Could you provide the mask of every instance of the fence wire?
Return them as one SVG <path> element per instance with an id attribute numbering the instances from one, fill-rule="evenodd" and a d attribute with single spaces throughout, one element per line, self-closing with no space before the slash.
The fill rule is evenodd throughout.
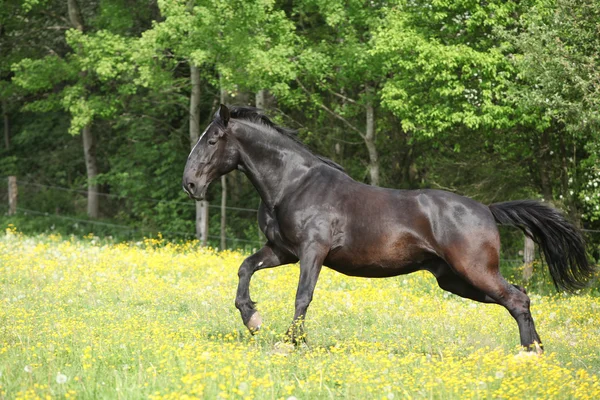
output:
<path id="1" fill-rule="evenodd" d="M 155 230 L 142 227 L 112 223 L 98 220 L 94 220 L 79 218 L 61 213 L 57 210 L 56 212 L 52 212 L 26 207 L 17 206 L 17 214 L 24 216 L 31 216 L 44 217 L 93 226 L 99 226 L 117 230 L 130 236 L 132 236 L 137 233 L 147 235 L 155 235 L 160 234 L 187 239 L 196 239 L 196 232 L 187 232 L 167 229 L 163 230 Z M 196 202 L 191 201 L 187 202 L 168 200 L 161 200 L 145 197 L 134 198 L 127 196 L 117 195 L 109 193 L 98 192 L 97 195 L 117 201 L 129 200 L 138 202 L 143 201 L 155 204 L 172 205 L 188 207 L 190 211 L 195 210 L 196 206 Z M 21 188 L 29 188 L 33 190 L 37 190 L 49 191 L 53 190 L 85 196 L 88 194 L 87 190 L 74 189 L 61 186 L 44 184 L 33 182 L 18 180 L 18 185 L 20 194 L 19 197 L 23 197 Z M 0 202 L 0 210 L 4 215 L 8 210 L 8 192 L 7 177 L 0 177 Z M 258 240 L 253 240 L 245 238 L 227 236 L 226 240 L 228 244 L 245 244 L 249 245 L 262 246 L 265 242 Z M 227 206 L 225 208 L 230 217 L 229 211 L 247 213 L 258 213 L 257 209 Z M 221 239 L 221 236 L 208 234 L 207 237 L 216 241 Z M 213 205 L 209 204 L 209 208 L 217 209 L 221 209 L 221 205 Z"/>
<path id="2" fill-rule="evenodd" d="M 120 200 L 141 200 L 156 203 L 181 205 L 191 207 L 195 207 L 195 203 L 191 202 L 185 202 L 166 200 L 159 200 L 151 198 L 138 198 L 134 199 L 127 196 L 117 195 L 108 193 L 96 192 L 96 194 L 103 197 L 112 198 Z M 58 190 L 86 195 L 89 194 L 87 190 L 72 189 L 58 186 L 28 182 L 19 180 L 17 184 L 21 185 Z M 259 211 L 256 209 L 225 206 L 227 210 L 242 211 L 255 212 Z M 209 208 L 221 208 L 221 206 L 209 204 Z"/>
<path id="3" fill-rule="evenodd" d="M 155 234 L 161 233 L 177 237 L 190 238 L 196 238 L 195 232 L 186 232 L 174 230 L 155 230 L 127 225 L 117 224 L 101 221 L 84 219 L 58 213 L 53 213 L 26 207 L 17 207 L 17 212 L 23 215 L 32 215 L 55 218 L 83 224 L 102 226 L 121 230 L 125 232 Z M 195 209 L 196 205 L 194 201 L 187 202 L 172 200 L 159 200 L 154 198 L 144 197 L 132 197 L 101 192 L 97 192 L 98 195 L 110 199 L 119 200 L 144 201 L 155 204 L 169 204 L 187 207 Z M 55 185 L 44 184 L 22 180 L 18 180 L 19 187 L 24 187 L 35 188 L 45 190 L 54 190 L 86 196 L 89 193 L 84 189 L 76 189 Z M 584 228 L 580 230 L 585 234 L 588 243 L 593 244 L 594 258 L 600 258 L 599 243 L 598 245 L 600 229 L 588 229 Z M 4 214 L 8 209 L 7 205 L 8 199 L 8 188 L 7 177 L 0 177 L 0 209 Z M 226 237 L 227 242 L 232 243 L 237 242 L 251 244 L 262 245 L 264 241 L 235 237 Z M 226 206 L 225 209 L 229 211 L 249 213 L 257 213 L 258 209 Z M 501 262 L 512 263 L 522 263 L 523 259 L 513 258 L 500 259 Z M 214 209 L 221 209 L 220 205 L 209 204 L 209 208 Z M 221 236 L 208 234 L 208 238 L 218 240 Z"/>

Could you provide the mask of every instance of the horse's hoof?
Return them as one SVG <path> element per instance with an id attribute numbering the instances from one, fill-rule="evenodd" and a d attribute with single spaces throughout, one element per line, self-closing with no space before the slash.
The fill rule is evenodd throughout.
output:
<path id="1" fill-rule="evenodd" d="M 514 357 L 518 359 L 523 359 L 537 356 L 537 353 L 534 352 L 527 349 L 528 348 L 523 348 L 522 350 L 517 353 Z"/>
<path id="2" fill-rule="evenodd" d="M 274 354 L 282 356 L 286 356 L 294 352 L 295 348 L 294 344 L 284 341 L 283 342 L 279 342 L 275 343 L 273 351 L 273 355 Z"/>
<path id="3" fill-rule="evenodd" d="M 520 352 L 515 356 L 517 357 L 523 357 L 538 356 L 543 354 L 544 352 L 543 346 L 540 342 L 535 341 L 530 345 L 526 347 L 522 347 Z"/>
<path id="4" fill-rule="evenodd" d="M 247 323 L 246 325 L 251 334 L 253 334 L 253 335 L 260 330 L 262 323 L 262 319 L 259 313 L 255 312 L 251 317 Z"/>

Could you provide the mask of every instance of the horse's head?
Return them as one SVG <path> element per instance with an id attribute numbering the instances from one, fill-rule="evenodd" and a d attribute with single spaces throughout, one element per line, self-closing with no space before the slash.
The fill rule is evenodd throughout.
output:
<path id="1" fill-rule="evenodd" d="M 204 199 L 209 184 L 214 180 L 236 168 L 239 160 L 239 154 L 231 134 L 228 126 L 230 117 L 229 109 L 225 105 L 221 105 L 212 122 L 200 137 L 191 152 L 188 158 L 183 175 L 183 190 L 192 198 L 199 200 Z"/>

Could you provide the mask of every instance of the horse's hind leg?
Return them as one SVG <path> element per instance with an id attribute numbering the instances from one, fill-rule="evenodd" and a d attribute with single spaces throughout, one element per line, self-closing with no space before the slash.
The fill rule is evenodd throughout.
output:
<path id="1" fill-rule="evenodd" d="M 445 285 L 456 294 L 479 301 L 499 304 L 505 307 L 517 322 L 519 330 L 521 345 L 531 351 L 542 351 L 540 338 L 536 330 L 530 310 L 530 300 L 524 289 L 510 284 L 500 275 L 498 268 L 498 256 L 490 256 L 480 257 L 476 262 L 465 260 L 454 260 L 452 264 L 454 271 L 442 280 L 439 286 Z"/>
<path id="2" fill-rule="evenodd" d="M 454 272 L 452 268 L 444 262 L 433 268 L 428 269 L 433 273 L 437 280 L 438 284 L 442 289 L 450 292 L 465 298 L 471 299 L 479 302 L 486 303 L 499 304 L 498 302 Z M 513 287 L 526 294 L 526 290 L 522 287 L 517 285 L 512 285 Z"/>
<path id="3" fill-rule="evenodd" d="M 432 270 L 437 280 L 438 284 L 442 289 L 462 297 L 485 303 L 491 303 L 498 304 L 495 300 L 469 283 L 463 278 L 458 275 L 452 270 L 450 266 L 446 265 L 445 266 Z"/>
<path id="4" fill-rule="evenodd" d="M 527 294 L 520 290 L 519 288 L 509 284 L 497 273 L 497 278 L 483 283 L 486 287 L 489 296 L 495 298 L 499 304 L 503 305 L 510 313 L 516 321 L 518 325 L 520 334 L 521 345 L 530 351 L 543 352 L 541 340 L 535 328 L 534 322 L 530 310 L 530 300 Z"/>

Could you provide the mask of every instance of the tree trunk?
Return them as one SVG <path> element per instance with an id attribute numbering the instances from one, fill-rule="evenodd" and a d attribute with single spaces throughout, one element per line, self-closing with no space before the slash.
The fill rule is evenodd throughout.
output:
<path id="1" fill-rule="evenodd" d="M 256 93 L 255 100 L 255 104 L 256 108 L 260 109 L 264 109 L 265 105 L 265 91 L 263 88 Z"/>
<path id="2" fill-rule="evenodd" d="M 79 5 L 76 0 L 67 0 L 68 10 L 69 19 L 74 28 L 83 32 L 84 30 L 84 24 L 82 14 Z"/>
<path id="3" fill-rule="evenodd" d="M 379 186 L 379 169 L 378 154 L 375 142 L 375 124 L 373 103 L 371 98 L 368 98 L 366 106 L 366 132 L 364 139 L 369 155 L 369 163 L 368 168 L 371 186 Z"/>
<path id="4" fill-rule="evenodd" d="M 96 151 L 96 143 L 92 131 L 92 122 L 88 122 L 82 130 L 84 153 L 88 183 L 88 196 L 87 213 L 90 218 L 98 218 L 99 214 L 99 204 L 98 185 L 95 181 L 98 174 Z M 69 19 L 73 27 L 83 33 L 85 29 L 82 13 L 77 0 L 67 0 L 68 12 Z M 83 71 L 81 76 L 86 76 Z"/>
<path id="5" fill-rule="evenodd" d="M 190 100 L 189 129 L 191 149 L 194 147 L 200 135 L 200 73 L 198 67 L 190 63 L 191 92 Z"/>
<path id="6" fill-rule="evenodd" d="M 2 105 L 4 133 L 4 142 L 5 148 L 6 150 L 10 150 L 10 122 L 9 118 L 7 101 L 4 98 L 2 101 Z"/>
<path id="7" fill-rule="evenodd" d="M 87 173 L 88 187 L 88 196 L 87 213 L 90 218 L 98 218 L 99 214 L 99 204 L 98 185 L 95 181 L 98 174 L 96 154 L 96 146 L 95 139 L 92 132 L 91 123 L 88 123 L 82 130 L 84 153 Z"/>
<path id="8" fill-rule="evenodd" d="M 540 166 L 539 170 L 541 187 L 543 196 L 545 201 L 552 203 L 554 199 L 553 198 L 552 181 L 550 175 L 550 166 L 551 164 L 549 160 L 550 158 L 550 142 L 548 133 L 545 129 L 541 135 L 540 141 L 541 140 L 539 153 L 540 157 Z"/>
<path id="9" fill-rule="evenodd" d="M 224 174 L 221 178 L 222 193 L 221 194 L 221 214 L 220 247 L 221 251 L 226 249 L 226 215 L 227 193 L 227 182 L 226 177 Z M 220 100 L 221 104 L 225 104 L 226 100 L 227 94 L 226 90 L 221 86 L 220 93 Z"/>
<path id="10" fill-rule="evenodd" d="M 201 87 L 200 74 L 198 67 L 191 63 L 190 64 L 191 90 L 189 118 L 189 127 L 190 145 L 192 150 L 198 140 L 200 135 L 200 97 L 201 93 L 200 88 Z M 203 246 L 207 246 L 208 224 L 208 202 L 204 201 L 196 201 L 196 216 L 195 220 L 196 236 L 200 241 Z"/>
<path id="11" fill-rule="evenodd" d="M 581 222 L 579 212 L 573 195 L 571 195 L 571 191 L 569 188 L 569 162 L 567 156 L 567 152 L 565 143 L 563 135 L 559 131 L 560 150 L 561 170 L 562 168 L 561 179 L 561 183 L 563 187 L 563 192 L 566 200 L 567 212 L 571 219 L 575 224 L 576 226 L 581 227 Z M 573 186 L 576 187 L 575 183 Z"/>

